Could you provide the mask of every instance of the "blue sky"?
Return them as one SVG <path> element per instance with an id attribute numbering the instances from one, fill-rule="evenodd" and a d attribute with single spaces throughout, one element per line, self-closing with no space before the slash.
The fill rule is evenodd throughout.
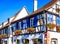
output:
<path id="1" fill-rule="evenodd" d="M 33 11 L 33 0 L 0 0 L 0 24 L 5 21 L 9 18 L 15 15 L 18 11 L 22 9 L 23 6 L 27 6 L 25 7 L 27 8 L 29 13 L 32 13 Z M 52 0 L 38 0 L 38 8 L 40 8 Z"/>

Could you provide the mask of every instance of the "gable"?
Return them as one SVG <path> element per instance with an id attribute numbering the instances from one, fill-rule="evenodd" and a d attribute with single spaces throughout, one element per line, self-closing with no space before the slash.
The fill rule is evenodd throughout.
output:
<path id="1" fill-rule="evenodd" d="M 58 14 L 60 14 L 60 1 L 57 1 L 52 7 L 48 9 L 48 11 Z"/>
<path id="2" fill-rule="evenodd" d="M 22 11 L 20 11 L 13 17 L 16 17 L 12 20 L 13 22 L 22 18 L 27 16 L 28 14 L 27 9 L 26 11 L 26 7 L 24 7 L 20 10 Z"/>

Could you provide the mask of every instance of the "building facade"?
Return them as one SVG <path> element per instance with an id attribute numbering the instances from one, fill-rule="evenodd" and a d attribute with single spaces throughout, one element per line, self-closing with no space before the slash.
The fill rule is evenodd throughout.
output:
<path id="1" fill-rule="evenodd" d="M 35 8 L 33 13 L 29 15 L 25 7 L 14 16 L 10 18 L 5 22 L 0 25 L 0 44 L 60 44 L 60 0 L 53 0 L 41 8 L 35 11 Z"/>

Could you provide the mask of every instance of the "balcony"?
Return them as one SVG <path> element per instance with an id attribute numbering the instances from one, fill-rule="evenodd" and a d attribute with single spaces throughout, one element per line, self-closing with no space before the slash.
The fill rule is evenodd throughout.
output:
<path id="1" fill-rule="evenodd" d="M 41 33 L 45 32 L 46 30 L 44 26 L 39 26 L 35 27 L 27 28 L 23 30 L 21 29 L 22 30 L 18 29 L 20 30 L 15 30 L 13 33 L 14 36 L 25 35 L 30 34 Z"/>

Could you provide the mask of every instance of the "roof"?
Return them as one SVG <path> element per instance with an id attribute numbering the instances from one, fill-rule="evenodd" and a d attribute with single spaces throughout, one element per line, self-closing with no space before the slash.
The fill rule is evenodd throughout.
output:
<path id="1" fill-rule="evenodd" d="M 39 13 L 40 11 L 47 10 L 52 7 L 55 3 L 57 3 L 58 0 L 53 0 L 51 1 L 41 8 L 32 13 L 33 14 Z"/>
<path id="2" fill-rule="evenodd" d="M 58 0 L 53 0 L 51 1 L 47 4 L 41 8 L 35 11 L 31 14 L 27 15 L 26 17 L 36 14 L 44 10 L 48 10 L 50 8 L 56 3 L 57 3 Z M 11 24 L 13 21 L 16 17 L 20 11 L 14 16 L 13 17 Z M 24 18 L 25 18 L 25 17 L 24 16 Z M 22 18 L 21 17 L 21 19 L 22 19 Z"/>
<path id="3" fill-rule="evenodd" d="M 27 16 L 29 14 L 27 10 L 26 6 L 25 6 L 14 15 L 16 16 L 12 16 L 11 18 L 9 18 L 10 23 L 15 21 L 16 20 L 18 19 L 15 18 L 19 17 L 18 20 L 21 19 L 23 17 Z M 0 24 L 0 28 L 2 28 L 2 26 L 1 25 L 3 25 L 3 27 L 8 26 L 8 20 L 2 23 L 3 24 Z M 20 13 L 21 13 L 21 14 L 20 15 Z M 24 14 L 25 14 L 25 15 L 24 16 Z M 21 17 L 20 18 L 20 16 L 21 16 Z"/>

